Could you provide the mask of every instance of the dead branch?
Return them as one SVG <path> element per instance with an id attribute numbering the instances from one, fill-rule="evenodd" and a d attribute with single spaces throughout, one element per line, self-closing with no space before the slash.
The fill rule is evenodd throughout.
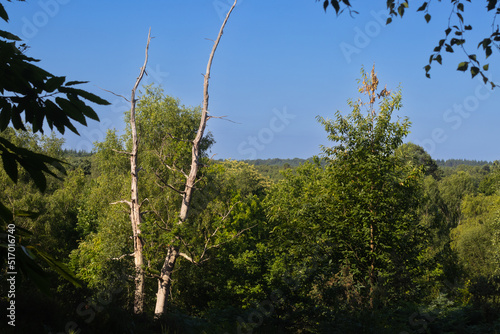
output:
<path id="1" fill-rule="evenodd" d="M 139 205 L 139 208 L 142 207 L 142 206 L 146 201 L 149 202 L 149 199 L 148 198 L 144 198 Z M 146 213 L 147 212 L 143 212 L 142 214 Z"/>
<path id="2" fill-rule="evenodd" d="M 174 136 L 172 134 L 168 133 L 165 134 L 170 137 L 170 138 L 178 141 L 187 142 L 191 142 L 191 140 L 182 139 Z"/>
<path id="3" fill-rule="evenodd" d="M 179 256 L 181 256 L 188 260 L 189 261 L 194 264 L 196 264 L 196 262 L 188 255 L 184 253 L 180 252 L 179 251 Z"/>
<path id="4" fill-rule="evenodd" d="M 116 258 L 111 258 L 111 260 L 120 260 L 128 256 L 129 256 L 133 257 L 134 255 L 134 253 L 130 253 L 132 254 L 124 254 Z"/>
<path id="5" fill-rule="evenodd" d="M 132 153 L 124 151 L 120 151 L 115 149 L 110 149 L 113 151 L 117 153 L 129 155 L 132 155 Z"/>
<path id="6" fill-rule="evenodd" d="M 206 73 L 204 76 L 204 85 L 203 98 L 202 113 L 198 129 L 192 145 L 192 155 L 190 172 L 186 181 L 185 190 L 185 194 L 183 195 L 183 199 L 179 216 L 179 224 L 182 224 L 186 220 L 190 205 L 194 186 L 198 170 L 200 147 L 207 121 L 208 114 L 209 96 L 208 90 L 209 86 L 209 80 L 211 71 L 211 67 L 215 53 L 223 33 L 226 24 L 232 12 L 236 5 L 237 0 L 235 0 L 228 12 L 222 24 L 218 35 L 215 41 L 211 52 L 209 58 L 206 69 Z"/>
<path id="7" fill-rule="evenodd" d="M 95 86 L 98 88 L 102 90 L 110 93 L 118 97 L 120 97 L 127 101 L 128 102 L 130 102 L 125 96 L 115 93 L 112 91 L 102 88 L 98 86 Z"/>
<path id="8" fill-rule="evenodd" d="M 190 258 L 193 259 L 195 258 L 195 255 L 191 250 L 189 246 L 180 236 L 176 236 L 177 239 L 181 241 L 181 242 L 184 246 L 189 254 L 190 254 Z M 193 260 L 191 260 L 191 262 L 196 264 L 197 263 Z"/>
<path id="9" fill-rule="evenodd" d="M 228 116 L 207 116 L 207 120 L 214 118 L 215 119 L 220 119 L 233 123 L 238 124 L 242 124 L 237 122 L 236 122 L 226 118 Z"/>
<path id="10" fill-rule="evenodd" d="M 156 184 L 162 188 L 162 189 L 166 187 L 172 190 L 181 195 L 184 195 L 185 192 L 177 189 L 171 185 L 161 178 L 157 171 L 154 171 L 155 174 L 158 180 L 162 181 L 160 182 L 165 186 L 160 185 L 155 181 Z"/>
<path id="11" fill-rule="evenodd" d="M 120 200 L 115 202 L 110 203 L 110 205 L 113 205 L 121 203 L 125 203 L 129 205 L 130 206 L 132 206 L 132 203 L 130 201 L 124 200 Z"/>

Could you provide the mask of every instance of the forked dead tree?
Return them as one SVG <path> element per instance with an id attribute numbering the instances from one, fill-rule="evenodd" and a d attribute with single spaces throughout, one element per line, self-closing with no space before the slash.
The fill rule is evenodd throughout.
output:
<path id="1" fill-rule="evenodd" d="M 184 189 L 181 193 L 182 197 L 182 202 L 180 210 L 178 224 L 182 224 L 186 221 L 190 207 L 199 166 L 200 148 L 200 144 L 204 135 L 206 124 L 210 117 L 208 113 L 209 97 L 208 90 L 211 67 L 214 55 L 223 33 L 224 28 L 238 0 L 235 0 L 228 12 L 222 24 L 217 38 L 214 42 L 212 50 L 210 54 L 204 78 L 203 100 L 201 117 L 200 122 L 196 136 L 192 143 L 192 156 L 190 170 L 185 183 Z M 164 312 L 166 299 L 169 293 L 172 273 L 174 269 L 176 260 L 181 254 L 178 248 L 172 245 L 168 245 L 167 255 L 163 264 L 158 282 L 158 288 L 156 305 L 155 310 L 155 317 L 161 316 Z"/>

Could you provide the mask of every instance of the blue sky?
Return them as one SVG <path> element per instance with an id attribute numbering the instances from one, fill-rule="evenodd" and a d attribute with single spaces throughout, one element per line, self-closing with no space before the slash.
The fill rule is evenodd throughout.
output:
<path id="1" fill-rule="evenodd" d="M 292 1 L 240 0 L 227 25 L 214 60 L 210 85 L 210 112 L 216 116 L 226 116 L 230 121 L 211 118 L 208 127 L 217 142 L 211 151 L 216 158 L 252 159 L 308 157 L 320 153 L 319 145 L 328 145 L 326 133 L 316 120 L 316 116 L 333 117 L 337 110 L 348 113 L 347 99 L 358 99 L 357 82 L 362 65 L 369 71 L 374 63 L 381 83 L 391 89 L 401 86 L 404 106 L 397 115 L 409 117 L 412 123 L 411 132 L 407 139 L 421 145 L 436 159 L 461 158 L 485 160 L 500 160 L 500 134 L 499 91 L 483 86 L 482 82 L 455 70 L 464 55 L 460 52 L 444 54 L 443 66 L 434 65 L 429 79 L 425 78 L 423 67 L 446 26 L 449 14 L 449 3 L 432 3 L 432 21 L 427 25 L 422 14 L 410 8 L 403 19 L 396 19 L 388 26 L 384 25 L 385 1 L 351 1 L 360 13 L 353 18 L 345 13 L 337 18 L 332 8 L 325 13 L 320 2 L 314 0 Z M 111 1 L 41 0 L 36 1 L 4 3 L 11 19 L 9 24 L 0 23 L 0 28 L 15 33 L 24 39 L 30 47 L 28 54 L 41 60 L 40 65 L 55 75 L 66 75 L 69 80 L 90 80 L 84 88 L 112 101 L 112 106 L 96 108 L 101 120 L 79 128 L 81 136 L 65 134 L 67 148 L 90 150 L 93 142 L 103 140 L 107 128 L 124 129 L 123 112 L 129 108 L 127 103 L 97 87 L 128 96 L 144 60 L 144 50 L 149 26 L 154 38 L 151 43 L 148 70 L 149 75 L 144 82 L 161 84 L 166 94 L 179 98 L 184 105 L 197 106 L 202 102 L 203 76 L 212 45 L 231 0 L 137 1 Z M 482 4 L 466 4 L 465 18 L 475 26 L 470 33 L 469 50 L 475 53 L 478 38 L 490 30 L 491 21 Z M 488 59 L 493 80 L 500 81 L 498 53 Z"/>

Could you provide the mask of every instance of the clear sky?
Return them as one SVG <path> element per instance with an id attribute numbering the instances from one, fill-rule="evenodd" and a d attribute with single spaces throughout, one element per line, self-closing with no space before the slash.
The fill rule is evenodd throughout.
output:
<path id="1" fill-rule="evenodd" d="M 369 71 L 374 63 L 381 83 L 391 90 L 401 86 L 404 106 L 397 115 L 409 117 L 412 123 L 411 133 L 407 139 L 423 146 L 435 159 L 460 158 L 486 160 L 500 159 L 500 100 L 499 89 L 492 91 L 478 79 L 470 80 L 470 74 L 455 71 L 464 54 L 444 54 L 443 66 L 434 65 L 428 80 L 423 69 L 437 41 L 443 37 L 449 14 L 449 3 L 432 3 L 432 21 L 427 25 L 422 14 L 410 8 L 403 19 L 395 19 L 389 26 L 385 26 L 385 1 L 352 1 L 359 14 L 352 18 L 346 12 L 337 18 L 332 7 L 325 13 L 320 2 L 313 0 L 292 1 L 278 0 L 240 0 L 227 25 L 214 60 L 210 85 L 210 113 L 216 116 L 226 116 L 230 121 L 210 119 L 208 127 L 217 142 L 211 151 L 218 158 L 251 159 L 308 157 L 320 153 L 320 145 L 328 145 L 326 133 L 316 120 L 316 116 L 333 117 L 337 109 L 348 114 L 347 99 L 358 99 L 357 82 L 362 65 Z M 113 104 L 106 107 L 96 107 L 101 123 L 91 121 L 87 128 L 79 127 L 81 136 L 66 134 L 66 147 L 91 151 L 93 142 L 103 140 L 107 128 L 124 129 L 123 112 L 129 108 L 127 103 L 97 87 L 128 96 L 143 63 L 147 33 L 150 26 L 154 38 L 150 44 L 149 75 L 143 83 L 161 84 L 166 94 L 179 98 L 182 104 L 192 106 L 201 105 L 204 72 L 210 51 L 231 0 L 177 0 L 113 1 L 42 0 L 35 1 L 4 3 L 11 20 L 9 24 L 0 23 L 0 28 L 14 33 L 24 39 L 30 47 L 28 54 L 41 60 L 40 66 L 56 75 L 66 75 L 69 80 L 90 80 L 84 88 L 105 98 Z M 485 3 L 466 4 L 465 18 L 474 24 L 467 43 L 470 51 L 475 52 L 478 38 L 491 30 L 491 20 L 484 9 Z M 500 82 L 498 51 L 488 59 L 493 81 Z"/>

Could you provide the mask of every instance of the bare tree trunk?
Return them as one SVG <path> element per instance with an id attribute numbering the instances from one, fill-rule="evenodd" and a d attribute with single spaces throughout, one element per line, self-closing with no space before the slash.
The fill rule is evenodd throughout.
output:
<path id="1" fill-rule="evenodd" d="M 237 0 L 235 0 L 228 12 L 222 24 L 217 38 L 214 43 L 208 62 L 204 79 L 204 94 L 202 109 L 202 113 L 198 130 L 195 138 L 192 144 L 192 157 L 190 171 L 186 180 L 185 187 L 182 196 L 182 202 L 179 215 L 179 224 L 183 224 L 188 215 L 199 165 L 200 144 L 203 137 L 206 124 L 209 118 L 208 113 L 209 96 L 208 91 L 211 66 L 215 52 L 222 36 L 224 28 L 228 20 L 231 13 L 236 5 Z M 177 250 L 173 251 L 173 246 L 169 246 L 169 250 L 162 269 L 162 277 L 169 280 L 165 283 L 160 277 L 158 284 L 157 302 L 155 309 L 155 317 L 159 317 L 164 313 L 165 301 L 169 292 L 166 288 L 170 283 L 172 272 L 174 268 L 175 260 L 180 254 Z M 163 272 L 165 268 L 165 273 Z"/>
<path id="2" fill-rule="evenodd" d="M 178 249 L 173 246 L 169 246 L 167 255 L 160 274 L 160 278 L 158 279 L 158 283 L 157 302 L 155 308 L 155 318 L 160 317 L 164 312 L 165 306 L 165 302 L 168 296 L 170 291 L 171 281 L 171 277 L 175 264 L 176 260 L 179 255 Z"/>
<path id="3" fill-rule="evenodd" d="M 140 211 L 141 203 L 139 203 L 138 182 L 138 174 L 141 169 L 137 167 L 138 153 L 138 138 L 136 126 L 135 111 L 136 100 L 135 95 L 138 86 L 144 75 L 148 59 L 148 52 L 151 37 L 149 29 L 147 44 L 145 52 L 145 60 L 131 93 L 131 98 L 129 102 L 131 103 L 130 118 L 130 122 L 132 137 L 132 147 L 131 152 L 118 152 L 130 155 L 131 190 L 131 200 L 122 200 L 111 204 L 121 203 L 125 203 L 129 205 L 130 209 L 130 217 L 133 234 L 134 250 L 135 277 L 134 310 L 134 314 L 142 314 L 144 309 L 144 290 L 145 282 L 143 264 L 144 264 L 143 251 L 143 242 L 141 238 L 141 216 Z M 128 101 L 125 97 L 118 95 L 121 97 Z"/>
<path id="4" fill-rule="evenodd" d="M 145 55 L 145 60 L 131 93 L 131 101 L 130 121 L 132 137 L 132 148 L 130 160 L 131 168 L 131 212 L 130 216 L 133 230 L 134 248 L 135 278 L 134 314 L 142 314 L 144 310 L 144 293 L 145 282 L 144 273 L 143 242 L 141 238 L 141 222 L 140 207 L 138 189 L 138 178 L 139 168 L 137 167 L 138 151 L 138 140 L 135 116 L 135 109 L 136 101 L 135 94 L 139 84 L 145 72 L 148 59 L 148 51 L 151 38 L 150 29 L 148 33 L 148 37 Z"/>

